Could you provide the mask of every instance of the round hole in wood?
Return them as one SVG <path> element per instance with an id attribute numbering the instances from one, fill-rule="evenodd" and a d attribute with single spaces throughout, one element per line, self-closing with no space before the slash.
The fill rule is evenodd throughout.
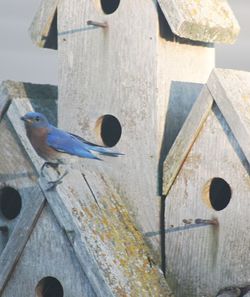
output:
<path id="1" fill-rule="evenodd" d="M 120 3 L 120 0 L 103 0 L 99 1 L 101 2 L 101 7 L 104 13 L 106 14 L 110 14 L 114 13 L 117 9 Z"/>
<path id="2" fill-rule="evenodd" d="M 63 288 L 61 284 L 58 279 L 57 279 L 53 277 L 49 276 L 40 280 L 35 290 L 36 294 L 36 297 L 63 297 L 64 295 Z"/>
<path id="3" fill-rule="evenodd" d="M 20 195 L 18 191 L 11 187 L 7 186 L 0 189 L 0 211 L 3 217 L 4 217 L 9 220 L 15 219 L 19 214 L 21 210 L 22 206 L 22 200 Z"/>
<path id="4" fill-rule="evenodd" d="M 221 211 L 227 207 L 231 199 L 232 193 L 230 185 L 222 178 L 218 177 L 214 177 L 206 183 L 203 189 L 203 199 L 207 205 L 217 211 Z"/>
<path id="5" fill-rule="evenodd" d="M 98 135 L 101 139 L 104 145 L 108 147 L 112 147 L 117 144 L 120 139 L 122 133 L 122 129 L 121 125 L 119 121 L 115 116 L 108 114 L 103 116 L 102 116 L 97 120 L 96 125 L 96 131 Z"/>

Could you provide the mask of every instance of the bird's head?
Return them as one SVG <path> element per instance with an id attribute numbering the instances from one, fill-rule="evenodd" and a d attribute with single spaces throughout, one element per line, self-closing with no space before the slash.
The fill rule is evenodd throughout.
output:
<path id="1" fill-rule="evenodd" d="M 49 125 L 49 123 L 47 119 L 43 114 L 36 112 L 29 112 L 20 118 L 24 121 L 26 127 L 35 128 L 47 128 Z"/>

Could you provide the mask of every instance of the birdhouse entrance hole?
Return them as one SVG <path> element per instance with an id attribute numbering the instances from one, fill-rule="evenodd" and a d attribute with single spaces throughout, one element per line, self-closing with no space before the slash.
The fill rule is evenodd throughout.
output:
<path id="1" fill-rule="evenodd" d="M 49 276 L 42 279 L 39 282 L 35 289 L 36 297 L 63 297 L 64 293 L 63 292 L 63 288 L 61 284 L 56 278 L 52 277 Z"/>
<path id="2" fill-rule="evenodd" d="M 122 131 L 122 128 L 120 123 L 118 119 L 112 115 L 104 115 L 99 118 L 96 123 L 96 131 L 98 135 L 96 136 L 100 137 L 104 145 L 108 147 L 112 147 L 117 144 L 120 139 Z"/>
<path id="3" fill-rule="evenodd" d="M 230 201 L 232 193 L 230 185 L 223 179 L 218 177 L 215 177 L 208 181 L 205 186 L 203 190 L 203 198 L 206 204 L 213 208 L 214 210 L 218 211 L 222 210 L 227 207 Z"/>
<path id="4" fill-rule="evenodd" d="M 16 218 L 19 214 L 21 210 L 22 204 L 22 200 L 20 195 L 18 191 L 11 187 L 6 187 L 0 189 L 0 211 L 3 217 L 9 220 Z"/>
<path id="5" fill-rule="evenodd" d="M 111 14 L 116 11 L 120 3 L 120 0 L 102 0 L 100 1 L 101 3 L 101 7 L 104 13 L 107 14 Z"/>

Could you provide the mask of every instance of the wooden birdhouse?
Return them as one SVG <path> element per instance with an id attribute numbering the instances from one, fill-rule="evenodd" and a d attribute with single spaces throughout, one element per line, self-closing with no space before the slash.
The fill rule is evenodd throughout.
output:
<path id="1" fill-rule="evenodd" d="M 39 178 L 41 166 L 43 162 L 34 151 L 26 136 L 25 130 L 20 118 L 25 113 L 34 109 L 44 113 L 56 125 L 56 107 L 57 87 L 36 85 L 6 81 L 0 85 L 0 144 L 1 148 L 0 163 L 0 296 L 5 297 L 61 297 L 72 296 L 76 297 L 145 296 L 173 296 L 141 234 L 136 228 L 126 207 L 114 188 L 108 176 L 104 176 L 101 180 L 95 174 L 86 170 L 85 175 L 76 170 L 72 170 L 62 183 L 55 189 L 48 191 L 46 178 Z M 46 175 L 48 179 L 53 178 L 53 172 L 48 169 Z"/>
<path id="2" fill-rule="evenodd" d="M 216 296 L 219 291 L 229 287 L 240 287 L 244 284 L 250 284 L 250 264 L 249 259 L 250 239 L 249 235 L 250 181 L 249 171 L 250 161 L 250 73 L 230 70 L 215 69 L 200 94 L 173 145 L 164 163 L 163 192 L 166 196 L 165 207 L 165 216 L 166 238 L 165 242 L 167 277 L 170 280 L 176 296 Z"/>
<path id="3" fill-rule="evenodd" d="M 161 189 L 162 162 L 179 129 L 201 89 L 201 84 L 205 83 L 214 65 L 214 42 L 233 43 L 239 33 L 239 26 L 227 2 L 217 0 L 195 1 L 179 1 L 167 0 L 163 1 L 125 0 L 78 0 L 66 1 L 44 0 L 35 18 L 30 30 L 33 41 L 39 46 L 58 49 L 59 61 L 59 79 L 58 122 L 60 127 L 81 135 L 88 139 L 111 147 L 116 145 L 117 150 L 122 152 L 126 155 L 118 160 L 110 160 L 107 165 L 94 164 L 90 167 L 101 176 L 106 175 L 110 176 L 114 186 L 129 205 L 141 229 L 145 233 L 159 230 L 159 221 Z M 159 237 L 151 237 L 154 249 L 159 254 Z M 175 121 L 170 122 L 169 109 Z"/>

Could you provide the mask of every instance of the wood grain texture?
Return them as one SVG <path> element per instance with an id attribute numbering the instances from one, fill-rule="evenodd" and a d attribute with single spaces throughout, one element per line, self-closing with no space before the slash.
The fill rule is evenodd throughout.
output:
<path id="1" fill-rule="evenodd" d="M 188 297 L 193 296 L 215 296 L 220 289 L 234 285 L 240 285 L 244 283 L 249 283 L 249 257 L 250 245 L 248 224 L 249 220 L 248 210 L 250 206 L 249 195 L 250 186 L 249 169 L 249 164 L 230 128 L 216 104 L 208 115 L 196 140 L 187 155 L 166 199 L 166 228 L 172 228 L 169 226 L 184 226 L 183 219 L 194 221 L 198 218 L 212 219 L 216 218 L 219 223 L 218 227 L 211 226 L 170 233 L 166 233 L 166 239 L 167 279 L 172 283 L 172 287 L 176 296 Z M 207 181 L 214 177 L 221 177 L 230 185 L 232 192 L 232 197 L 227 207 L 220 211 L 209 208 L 202 198 L 203 189 Z M 219 199 L 224 199 L 220 195 Z"/>
<path id="2" fill-rule="evenodd" d="M 231 70 L 223 69 L 215 69 L 211 74 L 207 84 L 210 91 L 216 102 L 221 110 L 239 143 L 246 157 L 250 162 L 250 73 L 248 72 Z"/>
<path id="3" fill-rule="evenodd" d="M 53 37 L 52 35 L 53 40 L 49 41 L 47 40 L 51 37 L 50 35 L 52 28 L 53 25 L 56 26 L 56 23 L 53 24 L 54 18 L 55 18 L 56 10 L 59 0 L 41 0 L 41 3 L 34 18 L 29 30 L 31 38 L 35 45 L 39 46 L 40 47 L 46 47 L 54 49 L 57 49 L 57 37 L 53 32 Z M 54 31 L 58 28 L 53 28 Z"/>
<path id="4" fill-rule="evenodd" d="M 170 189 L 183 163 L 192 145 L 195 141 L 198 134 L 207 116 L 210 111 L 213 101 L 213 99 L 205 85 L 202 91 L 194 105 L 176 139 L 169 152 L 167 157 L 164 162 L 163 169 L 163 194 L 166 195 Z"/>
<path id="5" fill-rule="evenodd" d="M 185 38 L 206 42 L 231 43 L 235 42 L 240 30 L 239 25 L 227 1 L 215 0 L 191 1 L 157 0 L 173 32 L 178 36 Z"/>
<path id="6" fill-rule="evenodd" d="M 63 296 L 68 297 L 95 297 L 96 295 L 93 290 L 75 255 L 71 245 L 67 238 L 65 231 L 58 224 L 57 220 L 47 204 L 38 220 L 36 225 L 31 235 L 11 277 L 11 278 L 1 296 L 6 297 L 14 296 L 18 297 L 35 296 L 35 290 L 37 285 L 41 279 L 48 276 L 56 278 L 61 284 L 63 288 Z"/>
<path id="7" fill-rule="evenodd" d="M 144 232 L 159 230 L 160 197 L 159 177 L 163 173 L 159 169 L 162 157 L 162 148 L 165 144 L 164 133 L 171 86 L 171 81 L 205 83 L 214 64 L 214 49 L 207 45 L 200 46 L 192 44 L 170 42 L 159 35 L 159 17 L 157 7 L 153 1 L 121 1 L 119 7 L 113 14 L 105 15 L 96 1 L 74 1 L 68 2 L 64 1 L 59 3 L 58 10 L 59 61 L 59 82 L 60 98 L 58 104 L 59 126 L 94 142 L 100 139 L 94 129 L 99 118 L 106 114 L 114 115 L 120 121 L 122 128 L 122 137 L 114 149 L 126 154 L 120 158 L 108 159 L 101 163 L 86 161 L 82 162 L 82 171 L 86 167 L 97 172 L 102 172 L 111 177 L 114 186 L 128 204 L 140 229 Z M 108 23 L 108 29 L 96 28 L 87 25 L 88 20 Z M 159 254 L 159 237 L 153 237 L 151 243 L 155 252 Z M 192 91 L 190 86 L 190 91 L 185 100 L 193 101 L 197 94 L 196 90 Z M 167 27 L 166 20 L 162 26 Z"/>

